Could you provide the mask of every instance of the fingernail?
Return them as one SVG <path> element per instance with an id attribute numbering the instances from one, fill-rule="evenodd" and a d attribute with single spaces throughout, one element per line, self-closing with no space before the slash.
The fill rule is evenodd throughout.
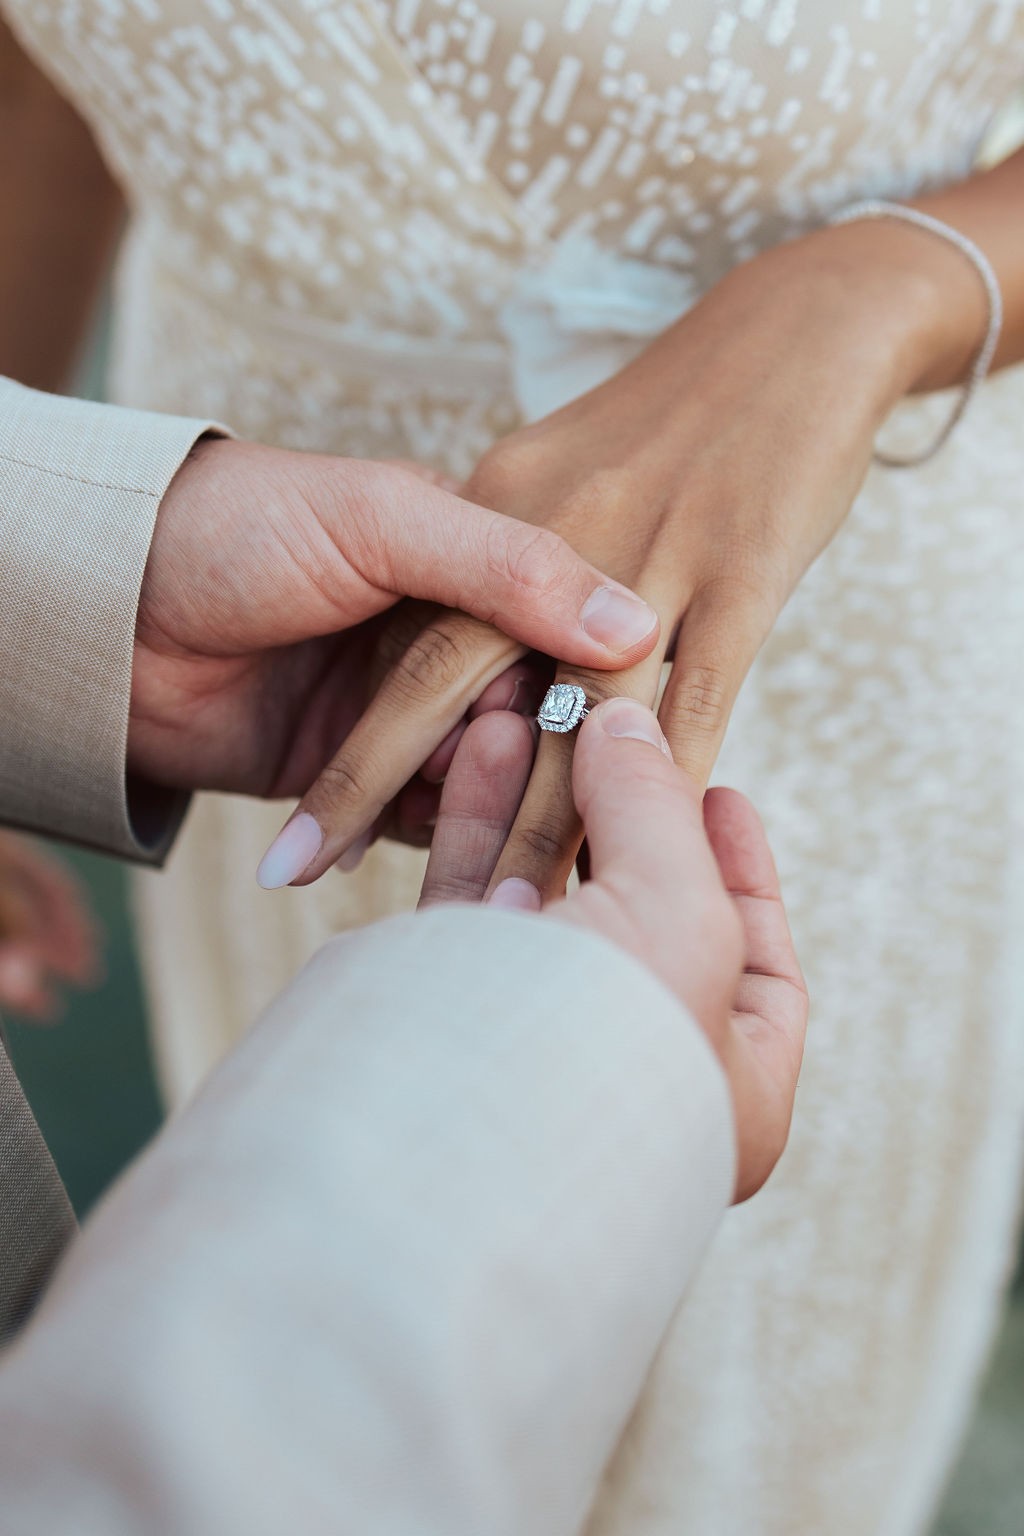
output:
<path id="1" fill-rule="evenodd" d="M 581 612 L 580 619 L 584 632 L 609 649 L 616 652 L 629 650 L 651 634 L 658 622 L 658 616 L 646 602 L 621 587 L 604 586 L 597 589 L 590 595 Z"/>
<path id="2" fill-rule="evenodd" d="M 639 740 L 659 748 L 671 761 L 672 755 L 666 739 L 654 714 L 637 701 L 624 698 L 611 701 L 600 708 L 600 720 L 605 733 L 613 737 Z"/>
<path id="3" fill-rule="evenodd" d="M 372 832 L 367 830 L 353 841 L 350 845 L 341 855 L 337 861 L 338 868 L 345 873 L 352 872 L 359 867 L 372 842 Z"/>
<path id="4" fill-rule="evenodd" d="M 490 895 L 487 904 L 503 909 L 536 912 L 541 910 L 542 902 L 540 892 L 533 884 L 523 878 L 511 877 L 501 882 Z"/>
<path id="5" fill-rule="evenodd" d="M 259 886 L 267 890 L 277 889 L 288 885 L 306 869 L 323 845 L 323 832 L 316 820 L 307 813 L 300 813 L 288 822 L 269 847 L 259 865 L 256 877 Z"/>

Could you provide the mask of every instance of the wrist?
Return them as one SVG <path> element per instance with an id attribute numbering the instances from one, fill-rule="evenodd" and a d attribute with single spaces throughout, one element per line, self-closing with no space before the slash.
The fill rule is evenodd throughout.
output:
<path id="1" fill-rule="evenodd" d="M 823 228 L 786 248 L 800 261 L 808 306 L 832 308 L 841 327 L 848 326 L 876 359 L 880 411 L 884 416 L 903 396 L 952 386 L 964 380 L 986 330 L 987 309 L 984 288 L 970 261 L 953 244 L 899 219 L 878 218 Z"/>

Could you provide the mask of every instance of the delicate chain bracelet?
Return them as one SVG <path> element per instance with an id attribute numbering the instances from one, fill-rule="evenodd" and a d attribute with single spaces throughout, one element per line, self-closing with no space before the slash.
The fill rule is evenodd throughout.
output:
<path id="1" fill-rule="evenodd" d="M 931 459 L 948 440 L 989 371 L 999 338 L 1003 319 L 1003 302 L 999 282 L 990 261 L 976 244 L 952 226 L 915 209 L 896 203 L 879 200 L 865 200 L 843 210 L 828 221 L 832 226 L 863 219 L 891 218 L 907 222 L 952 244 L 972 263 L 985 289 L 988 311 L 986 332 L 972 363 L 954 410 L 933 442 L 920 452 L 906 456 L 897 456 L 875 449 L 875 461 L 889 468 L 915 467 Z"/>

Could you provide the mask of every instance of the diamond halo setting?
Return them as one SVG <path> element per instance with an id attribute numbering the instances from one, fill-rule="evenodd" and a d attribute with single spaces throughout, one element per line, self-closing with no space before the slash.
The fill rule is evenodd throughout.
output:
<path id="1" fill-rule="evenodd" d="M 589 712 L 585 692 L 578 684 L 556 683 L 549 688 L 541 705 L 537 719 L 540 729 L 555 733 L 569 733 L 579 725 Z"/>

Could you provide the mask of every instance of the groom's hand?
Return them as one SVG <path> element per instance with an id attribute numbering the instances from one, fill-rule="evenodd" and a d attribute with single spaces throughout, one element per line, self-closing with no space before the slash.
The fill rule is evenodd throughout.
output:
<path id="1" fill-rule="evenodd" d="M 591 874 L 578 891 L 543 908 L 543 918 L 587 928 L 628 951 L 672 989 L 702 1028 L 726 1072 L 733 1098 L 739 1147 L 738 1200 L 756 1192 L 774 1167 L 788 1136 L 807 1020 L 807 994 L 788 928 L 773 860 L 756 811 L 733 790 L 712 789 L 702 801 L 688 777 L 672 763 L 656 716 L 634 700 L 618 699 L 599 705 L 580 728 L 573 757 L 573 794 L 586 834 Z M 529 778 L 534 749 L 530 728 L 520 716 L 488 713 L 470 726 L 458 748 L 444 790 L 421 902 L 482 899 Z M 537 888 L 513 876 L 495 889 L 490 905 L 538 912 L 542 902 Z"/>
<path id="2" fill-rule="evenodd" d="M 657 616 L 645 604 L 589 565 L 553 534 L 478 507 L 398 466 L 299 453 L 236 442 L 205 440 L 175 477 L 160 510 L 140 599 L 129 729 L 129 770 L 158 783 L 272 795 L 300 794 L 311 784 L 363 712 L 371 675 L 380 682 L 379 617 L 404 597 L 424 600 L 407 608 L 426 627 L 435 603 L 458 608 L 465 614 L 463 633 L 448 638 L 443 656 L 418 643 L 420 626 L 410 622 L 405 646 L 389 658 L 388 696 L 402 715 L 385 764 L 374 740 L 362 741 L 358 761 L 361 793 L 420 765 L 423 719 L 436 729 L 436 678 L 459 683 L 455 708 L 461 713 L 508 663 L 500 644 L 481 660 L 478 638 L 494 623 L 521 644 L 581 665 L 613 669 L 631 664 L 651 650 L 657 635 Z"/>

